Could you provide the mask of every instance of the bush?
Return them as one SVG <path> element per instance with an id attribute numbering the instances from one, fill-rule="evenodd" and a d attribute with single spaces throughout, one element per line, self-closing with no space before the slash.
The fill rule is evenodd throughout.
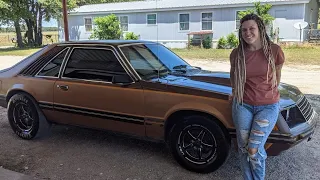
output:
<path id="1" fill-rule="evenodd" d="M 138 40 L 139 39 L 139 35 L 137 35 L 132 32 L 129 32 L 125 34 L 125 40 Z"/>
<path id="2" fill-rule="evenodd" d="M 206 49 L 210 49 L 212 46 L 212 38 L 208 36 L 203 40 L 203 42 L 202 43 L 204 48 Z"/>
<path id="3" fill-rule="evenodd" d="M 117 17 L 113 14 L 103 17 L 98 17 L 94 19 L 94 23 L 95 23 L 97 27 L 95 29 L 94 27 L 93 33 L 90 37 L 90 39 L 92 38 L 96 38 L 100 40 L 111 39 L 120 39 L 122 33 L 120 27 L 120 23 Z"/>
<path id="4" fill-rule="evenodd" d="M 233 33 L 229 33 L 231 34 L 227 35 L 227 40 L 226 38 L 228 46 L 228 47 L 232 49 L 237 47 L 239 45 L 239 41 L 235 34 Z"/>
<path id="5" fill-rule="evenodd" d="M 217 46 L 217 49 L 226 49 L 228 45 L 228 43 L 224 36 L 220 37 L 222 38 L 219 38 Z"/>

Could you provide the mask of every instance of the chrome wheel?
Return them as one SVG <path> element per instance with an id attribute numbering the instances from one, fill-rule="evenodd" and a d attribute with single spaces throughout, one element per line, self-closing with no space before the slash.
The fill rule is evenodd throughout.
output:
<path id="1" fill-rule="evenodd" d="M 184 128 L 180 133 L 178 139 L 178 148 L 180 152 L 184 157 L 187 160 L 193 163 L 198 164 L 205 164 L 213 160 L 217 157 L 217 143 L 215 138 L 213 134 L 205 127 L 201 125 L 200 125 L 192 124 L 194 125 L 189 125 Z"/>
<path id="2" fill-rule="evenodd" d="M 28 105 L 23 103 L 20 103 L 16 105 L 13 110 L 13 118 L 14 122 L 19 129 L 23 132 L 29 132 L 32 130 L 34 122 L 34 118 L 33 115 L 32 110 Z"/>

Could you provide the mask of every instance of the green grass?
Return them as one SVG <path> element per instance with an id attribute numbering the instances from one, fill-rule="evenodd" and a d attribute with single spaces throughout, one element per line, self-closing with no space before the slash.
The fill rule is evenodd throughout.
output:
<path id="1" fill-rule="evenodd" d="M 286 64 L 295 64 L 320 65 L 320 46 L 285 46 L 287 47 L 282 47 L 283 50 L 285 55 L 286 60 Z M 174 52 L 180 56 L 185 59 L 206 59 L 218 61 L 229 61 L 229 56 L 231 52 L 231 49 L 204 49 L 194 48 L 189 50 L 187 49 L 173 49 Z"/>
<path id="2" fill-rule="evenodd" d="M 15 43 L 12 43 L 11 39 L 14 38 L 16 38 L 16 34 L 13 32 L 9 32 L 11 33 L 0 33 L 0 46 L 15 46 Z M 58 40 L 58 32 L 56 31 L 47 31 L 42 33 L 43 35 L 43 44 L 50 44 L 51 42 L 51 40 L 46 38 L 46 35 L 52 35 L 51 38 L 54 41 L 52 42 L 57 42 Z M 22 36 L 24 36 L 25 32 L 22 32 Z"/>
<path id="3" fill-rule="evenodd" d="M 23 49 L 15 48 L 11 48 L 1 49 L 0 47 L 0 56 L 27 56 L 39 50 L 41 48 L 27 48 Z"/>
<path id="4" fill-rule="evenodd" d="M 189 50 L 187 49 L 172 49 L 175 53 L 183 58 L 188 59 L 203 59 L 222 60 L 228 60 L 231 52 L 231 49 L 207 49 L 193 48 Z"/>
<path id="5" fill-rule="evenodd" d="M 284 52 L 286 60 L 286 64 L 295 64 L 300 65 L 298 64 L 315 65 L 320 65 L 320 46 L 305 46 L 292 45 L 290 46 L 283 46 L 282 48 Z M 232 49 L 207 49 L 193 48 L 189 50 L 187 49 L 171 49 L 178 55 L 185 59 L 204 59 L 216 61 L 229 61 L 229 56 Z M 29 48 L 23 49 L 13 48 L 1 49 L 0 47 L 0 56 L 8 55 L 17 56 L 27 56 L 39 50 L 39 48 Z"/>

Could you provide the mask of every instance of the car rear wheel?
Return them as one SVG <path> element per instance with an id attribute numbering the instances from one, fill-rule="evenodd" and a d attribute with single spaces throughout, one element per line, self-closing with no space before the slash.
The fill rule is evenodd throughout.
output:
<path id="1" fill-rule="evenodd" d="M 180 122 L 176 124 L 172 129 L 170 133 L 170 148 L 172 152 L 174 157 L 180 165 L 189 170 L 200 173 L 207 173 L 212 172 L 218 169 L 225 162 L 228 157 L 230 148 L 230 143 L 227 139 L 220 126 L 211 119 L 209 117 L 196 115 L 186 117 Z"/>
<path id="2" fill-rule="evenodd" d="M 29 140 L 37 137 L 41 137 L 48 133 L 51 125 L 44 117 L 42 113 L 32 97 L 27 94 L 23 93 L 14 94 L 10 99 L 8 103 L 8 118 L 10 125 L 13 130 L 20 138 Z"/>

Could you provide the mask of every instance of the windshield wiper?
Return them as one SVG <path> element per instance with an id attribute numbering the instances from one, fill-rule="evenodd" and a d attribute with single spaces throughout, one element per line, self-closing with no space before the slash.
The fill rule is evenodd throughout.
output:
<path id="1" fill-rule="evenodd" d="M 176 65 L 178 66 L 174 66 L 173 69 L 175 69 L 179 70 L 183 68 L 185 69 L 187 66 L 188 65 Z"/>
<path id="2" fill-rule="evenodd" d="M 187 69 L 187 65 L 176 65 L 178 66 L 174 66 L 172 69 L 175 71 L 178 71 L 184 73 L 188 72 L 187 71 L 186 67 Z"/>

